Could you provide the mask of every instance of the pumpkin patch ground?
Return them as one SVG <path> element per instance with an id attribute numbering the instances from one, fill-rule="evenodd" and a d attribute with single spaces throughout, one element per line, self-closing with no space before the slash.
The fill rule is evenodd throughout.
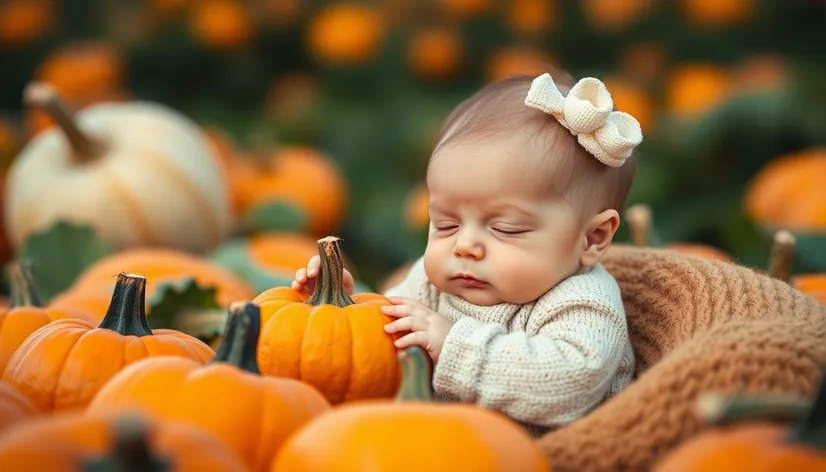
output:
<path id="1" fill-rule="evenodd" d="M 0 472 L 58 471 L 75 472 L 409 472 L 826 471 L 826 148 L 826 67 L 822 64 L 826 2 L 759 0 L 448 0 L 430 1 L 170 0 L 122 1 L 0 0 L 0 447 Z M 592 405 L 533 424 L 554 393 L 536 394 L 539 382 L 516 380 L 486 393 L 478 380 L 544 375 L 561 386 L 587 381 L 522 361 L 539 352 L 545 321 L 516 332 L 490 322 L 444 334 L 452 356 L 485 359 L 506 350 L 512 361 L 452 369 L 438 346 L 397 348 L 405 332 L 387 334 L 385 325 L 424 306 L 386 316 L 391 291 L 414 284 L 427 245 L 439 237 L 432 158 L 451 144 L 448 134 L 484 124 L 465 144 L 480 144 L 512 123 L 508 106 L 486 123 L 468 99 L 484 85 L 495 91 L 543 75 L 599 78 L 609 95 L 593 102 L 562 92 L 568 113 L 579 107 L 634 116 L 644 139 L 633 151 L 633 184 L 618 197 L 609 246 L 598 262 L 616 282 L 612 306 L 624 308 L 628 350 L 616 372 L 627 373 L 630 383 Z M 483 213 L 476 229 L 493 250 L 529 251 L 534 231 L 499 233 L 500 215 Z M 545 135 L 556 124 L 537 120 L 529 143 L 552 146 L 546 160 L 557 159 L 560 144 L 579 146 L 609 129 Z M 592 328 L 577 321 L 553 339 L 554 356 L 594 373 L 602 370 L 568 333 Z M 588 181 L 581 192 L 563 195 L 572 208 L 604 190 Z M 316 256 L 321 264 L 307 291 L 295 278 Z M 442 309 L 453 300 L 427 286 L 418 296 Z M 480 158 L 451 173 L 451 183 L 473 176 Z M 440 364 L 458 373 L 452 388 L 439 381 Z M 511 151 L 495 154 L 511 164 L 524 156 Z M 457 207 L 459 235 L 472 234 Z M 558 326 L 571 320 L 571 311 L 546 322 Z M 506 415 L 521 400 L 527 412 Z M 573 309 L 603 312 L 604 305 Z"/>

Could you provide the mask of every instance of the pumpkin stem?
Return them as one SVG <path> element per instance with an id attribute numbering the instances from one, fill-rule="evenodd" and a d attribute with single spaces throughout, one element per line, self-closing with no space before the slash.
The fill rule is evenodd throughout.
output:
<path id="1" fill-rule="evenodd" d="M 144 336 L 153 334 L 147 322 L 145 306 L 145 297 L 146 279 L 140 275 L 119 273 L 114 289 L 110 304 L 102 321 L 97 327 L 115 331 L 123 335 Z"/>
<path id="2" fill-rule="evenodd" d="M 629 226 L 630 238 L 633 245 L 639 247 L 656 247 L 661 245 L 653 224 L 652 212 L 650 206 L 640 203 L 629 207 L 626 211 L 626 219 Z"/>
<path id="3" fill-rule="evenodd" d="M 74 152 L 74 157 L 78 163 L 85 163 L 91 161 L 100 155 L 104 149 L 103 143 L 82 130 L 78 127 L 74 116 L 74 112 L 62 99 L 53 86 L 44 82 L 36 82 L 28 84 L 24 91 L 24 100 L 27 106 L 43 110 L 56 121 L 68 140 Z"/>
<path id="4" fill-rule="evenodd" d="M 431 401 L 432 397 L 430 381 L 431 375 L 430 359 L 426 352 L 419 346 L 411 346 L 399 352 L 397 356 L 402 370 L 402 378 L 401 385 L 395 399 L 397 401 Z"/>
<path id="5" fill-rule="evenodd" d="M 255 374 L 260 374 L 257 361 L 257 349 L 260 332 L 260 310 L 258 306 L 252 303 L 237 302 L 229 305 L 229 314 L 222 339 L 211 362 L 225 362 L 245 371 Z"/>
<path id="6" fill-rule="evenodd" d="M 344 307 L 355 303 L 349 295 L 343 289 L 343 274 L 344 266 L 340 238 L 333 236 L 329 236 L 318 240 L 318 247 L 320 259 L 320 269 L 314 294 L 306 303 L 315 306 L 326 304 Z"/>
<path id="7" fill-rule="evenodd" d="M 791 433 L 788 438 L 789 442 L 796 444 L 808 445 L 822 452 L 826 452 L 826 376 L 821 382 L 813 402 L 792 429 Z"/>
<path id="8" fill-rule="evenodd" d="M 767 272 L 769 276 L 783 281 L 789 284 L 792 268 L 796 242 L 796 238 L 789 232 L 785 230 L 779 230 L 774 234 Z"/>
<path id="9" fill-rule="evenodd" d="M 702 395 L 698 398 L 695 407 L 698 415 L 706 424 L 723 425 L 748 420 L 792 422 L 802 417 L 808 408 L 807 399 L 794 396 L 784 395 L 726 395 L 713 393 Z"/>
<path id="10" fill-rule="evenodd" d="M 87 461 L 84 468 L 85 472 L 164 472 L 172 470 L 167 460 L 154 456 L 148 444 L 148 427 L 140 417 L 132 415 L 124 415 L 117 418 L 114 423 L 114 442 L 111 454 L 107 457 Z"/>
<path id="11" fill-rule="evenodd" d="M 11 291 L 10 298 L 10 307 L 16 307 L 27 306 L 40 307 L 44 306 L 42 299 L 38 293 L 35 285 L 30 261 L 14 261 L 9 264 L 8 271 Z"/>

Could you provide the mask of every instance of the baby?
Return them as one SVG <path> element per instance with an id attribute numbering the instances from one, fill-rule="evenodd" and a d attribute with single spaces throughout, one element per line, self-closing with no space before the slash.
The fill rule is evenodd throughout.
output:
<path id="1" fill-rule="evenodd" d="M 437 400 L 471 402 L 507 414 L 537 436 L 585 415 L 631 382 L 636 367 L 617 281 L 600 264 L 614 237 L 635 169 L 633 150 L 643 140 L 638 122 L 626 113 L 614 111 L 611 96 L 601 81 L 587 77 L 574 84 L 570 76 L 545 74 L 536 78 L 516 77 L 490 84 L 459 105 L 446 120 L 430 160 L 426 180 L 429 196 L 430 229 L 425 254 L 413 264 L 404 281 L 386 293 L 392 303 L 383 312 L 397 319 L 385 326 L 387 333 L 402 333 L 396 347 L 423 346 L 434 361 L 433 388 Z M 313 292 L 320 262 L 316 256 L 294 276 L 293 288 Z M 345 285 L 352 291 L 352 275 L 345 273 Z"/>

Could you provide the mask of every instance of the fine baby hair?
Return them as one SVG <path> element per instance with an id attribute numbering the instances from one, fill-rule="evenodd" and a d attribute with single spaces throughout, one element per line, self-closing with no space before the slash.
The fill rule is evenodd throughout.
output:
<path id="1" fill-rule="evenodd" d="M 553 70 L 537 77 L 520 75 L 488 84 L 458 105 L 447 117 L 440 131 L 433 155 L 441 149 L 458 143 L 481 139 L 500 133 L 528 131 L 531 139 L 542 139 L 542 161 L 547 164 L 543 170 L 551 175 L 548 181 L 553 192 L 578 203 L 579 208 L 597 211 L 611 208 L 622 209 L 636 171 L 635 148 L 642 142 L 642 132 L 636 119 L 627 113 L 614 110 L 612 97 L 601 80 L 588 76 L 576 82 L 566 71 Z"/>

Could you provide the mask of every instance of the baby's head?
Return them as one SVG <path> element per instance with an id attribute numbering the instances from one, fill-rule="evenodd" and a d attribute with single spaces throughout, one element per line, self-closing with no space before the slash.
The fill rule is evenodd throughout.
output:
<path id="1" fill-rule="evenodd" d="M 619 215 L 634 177 L 635 161 L 624 132 L 641 139 L 637 122 L 624 114 L 605 129 L 578 139 L 551 113 L 525 104 L 535 77 L 515 77 L 488 85 L 458 106 L 447 118 L 431 158 L 427 174 L 431 224 L 424 262 L 429 279 L 440 291 L 460 296 L 475 304 L 490 305 L 506 302 L 520 304 L 535 300 L 561 281 L 597 263 L 607 250 L 619 224 Z M 568 95 L 575 82 L 569 76 L 555 73 L 553 79 L 562 95 Z M 560 117 L 573 121 L 587 115 L 573 110 L 577 104 L 569 102 Z M 617 160 L 608 165 L 597 159 L 595 152 L 608 163 L 610 156 L 594 146 L 601 143 Z M 627 145 L 621 156 L 608 145 L 612 139 Z M 546 75 L 543 83 L 536 83 L 530 97 L 548 87 Z M 576 92 L 588 93 L 592 83 L 581 83 Z M 548 93 L 541 94 L 539 107 L 547 101 Z M 619 126 L 620 135 L 610 128 Z M 580 125 L 567 125 L 580 130 Z"/>

